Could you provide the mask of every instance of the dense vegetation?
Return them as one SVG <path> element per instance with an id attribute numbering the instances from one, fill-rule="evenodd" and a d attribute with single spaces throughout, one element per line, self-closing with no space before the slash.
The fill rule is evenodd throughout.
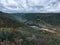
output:
<path id="1" fill-rule="evenodd" d="M 6 45 L 10 44 L 11 45 L 18 45 L 16 44 L 21 45 L 60 45 L 60 37 L 56 36 L 57 35 L 53 36 L 55 35 L 48 32 L 42 31 L 31 30 L 30 32 L 30 29 L 25 27 L 24 30 L 21 26 L 20 28 L 16 30 L 13 32 L 14 31 L 3 30 L 1 31 L 0 29 L 0 44 L 2 45 L 2 44 Z M 2 42 L 2 43 L 1 44 L 1 42 Z"/>
<path id="2" fill-rule="evenodd" d="M 50 24 L 53 25 L 60 26 L 60 14 L 55 13 L 57 14 L 52 14 L 48 13 L 46 14 L 25 14 L 23 17 L 29 20 L 36 21 L 36 22 L 40 20 L 46 21 L 45 22 Z"/>
<path id="3" fill-rule="evenodd" d="M 5 28 L 12 27 L 15 28 L 15 30 L 9 30 L 7 29 L 7 30 L 0 30 L 0 45 L 60 45 L 60 35 L 58 37 L 57 34 L 54 33 L 51 33 L 47 31 L 44 31 L 44 30 L 37 30 L 30 27 L 30 25 L 26 25 L 25 23 L 22 23 L 20 22 L 11 17 L 12 15 L 16 15 L 18 16 L 21 15 L 22 18 L 27 19 L 27 22 L 26 23 L 27 23 L 28 21 L 36 22 L 36 24 L 39 23 L 40 25 L 41 23 L 45 25 L 45 24 L 51 24 L 52 25 L 60 26 L 60 14 L 23 14 L 23 15 L 19 14 L 18 15 L 17 14 L 12 14 L 12 15 L 11 14 L 6 14 L 6 13 L 3 14 L 2 12 L 0 13 L 0 22 L 2 21 L 4 21 L 5 24 L 1 25 L 1 23 L 0 23 L 0 27 L 5 27 Z M 11 16 L 8 16 L 8 15 L 11 15 Z M 7 24 L 7 27 L 6 27 Z M 44 23 L 44 22 L 46 22 Z M 4 16 L 4 17 L 3 17 Z M 6 23 L 5 23 L 6 22 Z M 5 25 L 5 26 L 4 25 Z"/>

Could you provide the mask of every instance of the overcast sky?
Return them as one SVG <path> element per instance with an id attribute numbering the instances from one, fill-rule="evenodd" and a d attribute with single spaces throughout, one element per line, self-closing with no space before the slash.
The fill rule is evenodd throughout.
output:
<path id="1" fill-rule="evenodd" d="M 52 13 L 50 12 L 55 13 L 60 13 L 60 0 L 0 0 L 0 11 L 8 13 Z"/>

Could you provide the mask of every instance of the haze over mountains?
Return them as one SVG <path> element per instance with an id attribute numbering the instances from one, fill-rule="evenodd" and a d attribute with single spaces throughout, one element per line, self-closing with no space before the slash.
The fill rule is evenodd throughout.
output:
<path id="1" fill-rule="evenodd" d="M 25 14 L 21 13 L 11 13 L 11 14 L 0 12 L 0 17 L 5 17 L 10 18 L 14 20 L 21 21 L 19 22 L 24 22 L 28 20 L 28 21 L 31 20 L 32 21 L 36 21 L 37 23 L 38 20 L 42 20 L 53 25 L 53 24 L 56 25 L 54 24 L 59 25 L 60 20 L 59 16 L 60 18 L 60 14 L 55 13 L 57 14 L 51 13 L 52 14 L 48 13 L 39 13 L 41 14 L 37 13 L 39 14 L 35 13 L 36 14 L 32 13 L 26 13 L 28 14 L 24 13 Z"/>
<path id="2" fill-rule="evenodd" d="M 11 14 L 7 13 L 0 12 L 0 17 L 6 18 L 10 18 L 10 19 L 18 21 L 18 22 L 26 24 L 27 22 L 29 25 L 32 21 L 32 25 L 31 23 L 32 26 L 34 22 L 34 25 L 38 25 L 41 24 L 45 25 L 49 24 L 48 27 L 50 25 L 55 26 L 59 26 L 60 28 L 60 17 L 59 19 L 60 15 L 60 14 L 55 13 L 57 14 L 51 13 L 9 13 Z"/>

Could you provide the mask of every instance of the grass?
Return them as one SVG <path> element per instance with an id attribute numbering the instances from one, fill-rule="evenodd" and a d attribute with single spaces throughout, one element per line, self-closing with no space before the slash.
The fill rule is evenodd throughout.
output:
<path id="1" fill-rule="evenodd" d="M 41 30 L 39 31 L 39 30 L 35 30 L 31 28 L 26 26 L 25 27 L 20 27 L 20 29 L 17 28 L 17 30 L 14 31 L 14 32 L 12 30 L 0 30 L 0 38 L 2 40 L 2 42 L 4 42 L 4 40 L 9 40 L 11 43 L 13 42 L 13 43 L 16 43 L 15 40 L 18 41 L 20 39 L 24 40 L 21 42 L 22 45 L 36 45 L 37 44 L 38 45 L 38 43 L 40 43 L 41 42 L 41 45 L 43 44 L 43 45 L 46 44 L 47 41 L 47 45 L 60 45 L 60 36 L 57 36 L 54 34 L 44 31 Z M 28 39 L 29 37 L 31 37 L 31 39 Z M 40 42 L 38 42 L 38 39 Z M 33 35 L 35 35 L 33 36 Z M 34 37 L 35 36 L 35 38 Z M 33 39 L 31 40 L 31 39 Z M 45 43 L 43 44 L 43 43 Z M 17 40 L 16 39 L 17 39 Z"/>

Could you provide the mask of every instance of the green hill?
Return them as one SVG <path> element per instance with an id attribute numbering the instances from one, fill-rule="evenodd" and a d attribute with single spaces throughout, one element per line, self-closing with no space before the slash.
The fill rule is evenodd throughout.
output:
<path id="1" fill-rule="evenodd" d="M 11 15 L 12 14 L 0 13 L 0 16 L 1 18 L 0 18 L 2 21 L 7 21 L 7 23 L 5 23 L 9 27 L 9 24 L 10 24 L 10 27 L 16 27 L 16 29 L 15 30 L 0 30 L 0 43 L 2 42 L 3 43 L 7 45 L 8 44 L 14 45 L 15 44 L 15 45 L 60 45 L 60 35 L 58 35 L 56 33 L 51 33 L 47 31 L 44 31 L 44 30 L 40 30 L 41 28 L 40 29 L 34 29 L 34 28 L 30 27 L 30 25 L 27 25 L 26 23 L 29 23 L 30 24 L 30 21 L 33 22 L 34 24 L 31 25 L 31 26 L 37 26 L 38 27 L 39 24 L 42 24 L 46 26 L 47 24 L 50 24 L 50 25 L 57 25 L 58 26 L 58 23 L 60 18 L 59 18 L 59 15 L 56 14 L 56 15 L 55 14 L 50 14 L 48 15 L 48 14 L 24 14 L 23 16 L 21 15 L 21 17 L 27 20 L 27 21 L 22 23 L 20 21 L 18 21 L 15 18 L 10 17 L 10 15 L 12 16 L 13 15 L 14 16 L 14 14 Z M 16 15 L 18 15 L 17 13 Z M 18 16 L 16 18 L 18 17 Z M 57 21 L 55 22 L 55 21 Z M 20 15 L 20 14 L 19 14 Z M 38 24 L 38 25 L 37 24 Z M 0 25 L 1 26 L 1 25 Z M 13 26 L 12 26 L 13 25 Z M 44 27 L 43 27 L 44 28 Z M 59 33 L 58 33 L 59 34 Z M 6 43 L 7 42 L 7 43 Z"/>

